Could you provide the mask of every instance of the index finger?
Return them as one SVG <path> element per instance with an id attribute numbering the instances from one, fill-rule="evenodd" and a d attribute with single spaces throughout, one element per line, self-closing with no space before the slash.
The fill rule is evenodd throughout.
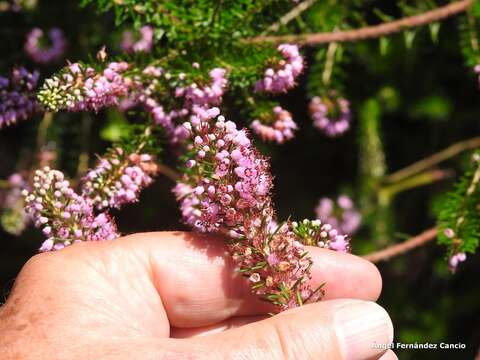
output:
<path id="1" fill-rule="evenodd" d="M 228 254 L 224 241 L 216 237 L 183 232 L 157 232 L 132 235 L 109 243 L 103 243 L 113 251 L 126 251 L 141 257 L 148 253 L 145 263 L 154 275 L 153 280 L 161 298 L 171 325 L 177 327 L 193 327 L 209 325 L 236 316 L 267 314 L 273 310 L 272 306 L 259 300 L 255 295 L 251 294 L 248 281 L 236 271 L 235 264 Z M 326 299 L 349 298 L 367 300 L 377 300 L 381 290 L 381 278 L 376 266 L 356 256 L 313 247 L 307 247 L 314 263 L 312 270 L 312 287 L 325 283 Z"/>

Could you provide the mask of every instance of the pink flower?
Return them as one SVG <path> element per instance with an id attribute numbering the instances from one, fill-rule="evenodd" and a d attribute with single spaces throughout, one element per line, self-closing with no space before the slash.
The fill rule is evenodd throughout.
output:
<path id="1" fill-rule="evenodd" d="M 115 224 L 109 215 L 105 213 L 95 214 L 92 201 L 75 193 L 61 172 L 47 167 L 35 172 L 33 191 L 24 190 L 27 213 L 31 215 L 36 226 L 43 228 L 43 232 L 48 238 L 41 246 L 40 251 L 58 250 L 79 241 L 90 241 L 111 240 L 117 238 L 119 235 Z"/>
<path id="2" fill-rule="evenodd" d="M 44 85 L 40 91 L 38 97 L 46 107 L 53 111 L 57 111 L 63 109 L 70 111 L 93 111 L 97 112 L 101 109 L 110 106 L 119 105 L 121 99 L 127 96 L 135 84 L 128 78 L 122 75 L 130 66 L 125 62 L 112 62 L 99 74 L 92 68 L 86 68 L 80 64 L 76 63 L 70 65 L 59 75 L 45 81 Z"/>
<path id="3" fill-rule="evenodd" d="M 257 81 L 255 85 L 255 91 L 260 92 L 281 93 L 286 91 L 295 86 L 295 80 L 300 75 L 303 70 L 303 60 L 296 45 L 282 44 L 277 48 L 283 58 L 283 59 L 279 61 L 275 69 L 271 68 L 266 69 L 262 80 Z"/>
<path id="4" fill-rule="evenodd" d="M 314 122 L 314 126 L 330 137 L 336 137 L 346 132 L 350 128 L 351 118 L 351 114 L 349 102 L 345 99 L 337 96 L 336 92 L 331 92 L 329 97 L 322 97 L 324 98 L 316 97 L 312 98 L 309 107 L 310 114 Z"/>
<path id="5" fill-rule="evenodd" d="M 292 139 L 294 136 L 294 132 L 297 128 L 297 124 L 294 122 L 290 113 L 279 106 L 276 106 L 273 110 L 273 119 L 266 119 L 265 123 L 260 121 L 259 119 L 254 120 L 250 126 L 253 132 L 257 135 L 264 141 L 276 142 L 281 144 L 288 140 Z"/>
<path id="6" fill-rule="evenodd" d="M 121 41 L 120 48 L 124 51 L 128 53 L 135 53 L 142 52 L 149 53 L 153 46 L 153 41 L 154 29 L 150 26 L 147 25 L 140 28 L 139 33 L 139 37 L 140 38 L 136 39 L 136 34 L 129 30 L 125 31 L 122 35 L 122 39 Z"/>
<path id="7" fill-rule="evenodd" d="M 152 183 L 152 178 L 158 170 L 157 166 L 150 155 L 133 153 L 128 155 L 120 148 L 115 148 L 108 153 L 106 157 L 100 159 L 97 166 L 88 172 L 84 178 L 82 186 L 83 196 L 88 197 L 96 207 L 98 209 L 103 209 L 107 207 L 113 207 L 118 208 L 127 203 L 137 201 L 141 190 Z"/>
<path id="8" fill-rule="evenodd" d="M 27 36 L 26 42 L 24 46 L 25 51 L 30 58 L 35 62 L 41 64 L 47 64 L 53 62 L 62 58 L 66 50 L 67 42 L 61 29 L 57 28 L 52 28 L 48 33 L 48 41 L 50 44 L 49 48 L 41 46 L 44 35 L 44 31 L 38 28 L 33 28 Z"/>
<path id="9" fill-rule="evenodd" d="M 340 195 L 336 200 L 336 201 L 329 198 L 322 198 L 319 200 L 318 205 L 315 210 L 317 219 L 329 224 L 342 233 L 353 235 L 360 228 L 362 217 L 359 211 L 355 207 L 351 198 L 346 195 Z"/>
<path id="10" fill-rule="evenodd" d="M 457 253 L 451 256 L 449 260 L 449 268 L 452 273 L 456 272 L 457 269 L 460 262 L 462 262 L 466 260 L 466 254 L 462 252 L 458 253 Z"/>

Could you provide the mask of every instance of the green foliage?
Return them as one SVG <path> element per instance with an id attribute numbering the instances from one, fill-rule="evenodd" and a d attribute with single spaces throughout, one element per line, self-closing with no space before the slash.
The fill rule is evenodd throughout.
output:
<path id="1" fill-rule="evenodd" d="M 330 32 L 336 30 L 345 30 L 359 27 L 367 25 L 366 16 L 369 13 L 364 10 L 373 8 L 378 4 L 372 4 L 373 0 L 354 0 L 346 2 L 345 1 L 327 0 L 325 1 L 316 1 L 314 5 L 297 22 L 297 27 L 304 27 L 303 31 L 316 32 Z"/>
<path id="2" fill-rule="evenodd" d="M 438 216 L 439 235 L 438 240 L 439 243 L 448 247 L 448 253 L 450 256 L 456 253 L 461 252 L 475 253 L 479 244 L 480 230 L 480 220 L 478 216 L 480 200 L 480 191 L 478 185 L 480 178 L 480 161 L 478 160 L 479 152 L 473 155 L 474 160 L 467 170 L 464 175 L 456 184 L 454 188 L 445 198 L 440 206 L 441 210 Z M 452 229 L 454 236 L 450 237 L 445 234 L 446 229 Z"/>
<path id="3" fill-rule="evenodd" d="M 113 10 L 115 14 L 117 25 L 132 21 L 137 28 L 148 23 L 156 29 L 156 35 L 158 39 L 163 39 L 170 42 L 175 42 L 175 48 L 187 48 L 187 44 L 198 42 L 206 43 L 210 45 L 221 45 L 228 38 L 232 41 L 254 34 L 267 25 L 270 21 L 274 19 L 273 15 L 288 8 L 289 1 L 245 0 L 203 0 L 199 1 L 185 0 L 170 1 L 148 0 L 82 0 L 80 4 L 85 5 L 95 3 L 99 10 L 103 12 Z"/>
<path id="4" fill-rule="evenodd" d="M 434 94 L 421 99 L 420 99 L 415 103 L 411 109 L 410 113 L 412 118 L 424 118 L 441 121 L 446 120 L 450 117 L 452 110 L 452 105 L 450 101 L 447 97 L 440 95 Z"/>
<path id="5" fill-rule="evenodd" d="M 107 112 L 107 122 L 100 132 L 101 139 L 111 142 L 117 142 L 123 138 L 128 137 L 129 133 L 128 128 L 128 122 L 124 114 L 118 111 L 112 109 Z"/>
<path id="6" fill-rule="evenodd" d="M 458 28 L 459 26 L 460 46 L 467 66 L 472 68 L 476 65 L 480 63 L 480 47 L 479 43 L 480 23 L 480 11 L 475 10 L 475 6 L 473 10 L 460 18 Z"/>
<path id="7" fill-rule="evenodd" d="M 162 129 L 157 126 L 152 126 L 148 123 L 132 124 L 126 129 L 126 135 L 119 140 L 113 147 L 120 147 L 125 150 L 126 153 L 137 153 L 144 152 L 158 157 L 162 153 L 164 145 L 164 138 Z"/>
<path id="8" fill-rule="evenodd" d="M 0 214 L 0 224 L 5 231 L 10 234 L 18 236 L 24 231 L 27 225 L 23 211 L 23 204 L 19 204 L 17 207 L 4 209 Z"/>

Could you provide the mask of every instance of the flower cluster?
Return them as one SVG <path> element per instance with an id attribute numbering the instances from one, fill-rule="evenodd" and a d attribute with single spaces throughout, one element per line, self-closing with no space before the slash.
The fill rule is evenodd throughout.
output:
<path id="1" fill-rule="evenodd" d="M 141 52 L 148 53 L 152 50 L 153 42 L 154 29 L 150 26 L 147 25 L 140 28 L 138 36 L 140 38 L 136 38 L 136 34 L 131 30 L 127 30 L 123 32 L 120 47 L 124 52 L 129 53 L 136 53 Z"/>
<path id="2" fill-rule="evenodd" d="M 9 187 L 2 204 L 3 210 L 0 220 L 4 230 L 9 233 L 15 235 L 20 235 L 30 222 L 30 218 L 24 210 L 24 199 L 22 195 L 22 189 L 27 188 L 27 183 L 22 175 L 18 173 L 13 173 L 8 179 L 8 183 Z"/>
<path id="3" fill-rule="evenodd" d="M 184 97 L 186 102 L 187 107 L 199 106 L 203 107 L 207 107 L 220 104 L 227 84 L 226 74 L 226 70 L 222 68 L 215 68 L 208 72 L 211 80 L 210 84 L 200 85 L 196 83 L 193 83 L 186 86 L 178 86 L 175 90 L 175 97 Z M 193 67 L 199 67 L 198 63 L 194 63 Z"/>
<path id="4" fill-rule="evenodd" d="M 260 120 L 256 119 L 251 123 L 250 127 L 254 133 L 260 137 L 264 141 L 277 142 L 279 145 L 293 138 L 294 136 L 294 131 L 298 128 L 292 117 L 291 113 L 279 106 L 273 107 L 273 116 L 269 116 L 269 118 Z"/>
<path id="5" fill-rule="evenodd" d="M 449 269 L 451 273 L 455 273 L 457 271 L 458 265 L 462 262 L 466 260 L 466 253 L 464 252 L 460 252 L 454 247 L 453 253 L 450 257 L 448 261 L 448 263 Z M 454 239 L 456 238 L 455 231 L 451 228 L 445 228 L 444 232 L 443 232 L 445 236 L 449 239 Z"/>
<path id="6" fill-rule="evenodd" d="M 259 92 L 282 93 L 294 87 L 296 78 L 300 75 L 304 68 L 303 59 L 299 52 L 297 45 L 281 44 L 277 48 L 283 58 L 275 66 L 269 67 L 265 70 L 264 77 L 255 84 L 255 91 Z"/>
<path id="7" fill-rule="evenodd" d="M 314 126 L 330 137 L 336 137 L 346 132 L 350 128 L 351 118 L 350 104 L 346 99 L 337 96 L 336 92 L 332 92 L 329 97 L 313 97 L 310 102 L 309 107 L 309 111 L 314 123 Z"/>
<path id="8" fill-rule="evenodd" d="M 31 222 L 31 217 L 25 212 L 25 200 L 22 194 L 22 189 L 30 189 L 27 179 L 31 177 L 31 170 L 13 173 L 8 179 L 5 191 L 0 191 L 0 206 L 3 210 L 0 216 L 0 221 L 4 230 L 9 233 L 16 236 L 20 235 Z M 37 164 L 41 167 L 48 166 L 56 161 L 56 155 L 55 146 L 53 143 L 49 143 L 41 148 L 36 157 Z"/>
<path id="9" fill-rule="evenodd" d="M 275 305 L 279 311 L 295 308 L 304 304 L 318 301 L 325 295 L 322 286 L 313 289 L 308 282 L 311 278 L 310 270 L 313 262 L 296 235 L 291 229 L 291 225 L 287 223 L 278 227 L 274 233 L 269 233 L 262 221 L 262 215 L 258 217 L 253 217 L 245 223 L 247 236 L 245 241 L 239 241 L 232 244 L 230 248 L 233 258 L 239 266 L 240 273 L 247 277 L 255 294 Z"/>
<path id="10" fill-rule="evenodd" d="M 312 289 L 308 283 L 312 261 L 306 252 L 300 238 L 295 231 L 294 225 L 288 222 L 276 227 L 275 214 L 271 200 L 272 180 L 268 160 L 257 152 L 251 143 L 246 130 L 238 130 L 234 122 L 225 120 L 216 107 L 194 114 L 184 126 L 190 134 L 191 144 L 188 148 L 190 156 L 186 163 L 185 175 L 173 190 L 180 202 L 184 222 L 200 232 L 219 233 L 230 238 L 229 248 L 242 274 L 249 278 L 253 292 L 276 305 L 280 311 L 318 300 L 324 295 L 321 289 Z M 329 244 L 334 241 L 327 233 Z"/>
<path id="11" fill-rule="evenodd" d="M 321 198 L 315 210 L 316 218 L 331 225 L 340 232 L 352 235 L 359 229 L 362 219 L 361 215 L 355 207 L 351 198 L 346 195 L 339 195 L 336 201 L 329 198 Z"/>
<path id="12" fill-rule="evenodd" d="M 460 262 L 462 262 L 466 260 L 466 255 L 463 251 L 462 253 L 457 253 L 453 255 L 450 257 L 448 262 L 450 271 L 453 273 L 456 272 L 458 266 Z"/>
<path id="13" fill-rule="evenodd" d="M 126 96 L 133 85 L 133 81 L 130 78 L 122 76 L 124 72 L 129 69 L 129 64 L 125 62 L 111 62 L 101 73 L 97 73 L 93 68 L 84 66 L 78 63 L 71 64 L 67 67 L 58 75 L 46 80 L 38 94 L 39 100 L 52 111 L 58 111 L 64 109 L 71 111 L 98 111 L 104 107 L 118 105 L 122 97 Z"/>
<path id="14" fill-rule="evenodd" d="M 31 73 L 23 67 L 19 68 L 14 68 L 10 74 L 9 78 L 0 76 L 0 128 L 16 123 L 18 121 L 27 119 L 35 113 L 42 109 L 35 99 L 35 91 L 39 76 L 39 72 L 35 71 Z"/>
<path id="15" fill-rule="evenodd" d="M 99 159 L 97 166 L 88 172 L 83 181 L 82 191 L 84 196 L 90 198 L 93 204 L 100 210 L 109 207 L 119 208 L 124 204 L 138 201 L 139 191 L 153 182 L 152 176 L 156 174 L 158 170 L 158 166 L 154 163 L 151 155 L 134 153 L 126 154 L 124 150 L 120 148 L 115 148 L 104 157 Z"/>
<path id="16" fill-rule="evenodd" d="M 188 202 L 198 202 L 202 210 L 184 213 L 184 219 L 197 230 L 204 232 L 220 232 L 235 238 L 241 237 L 245 211 L 259 211 L 266 207 L 269 200 L 269 193 L 272 185 L 268 161 L 259 155 L 251 145 L 245 130 L 237 130 L 235 123 L 225 120 L 223 116 L 219 116 L 213 125 L 210 120 L 220 114 L 218 108 L 212 108 L 206 111 L 191 116 L 190 122 L 185 123 L 184 127 L 190 132 L 193 139 L 193 149 L 196 155 L 187 162 L 186 166 L 200 173 L 208 173 L 214 178 L 204 177 L 195 180 L 195 186 Z M 180 190 L 184 190 L 185 186 L 180 185 Z"/>
<path id="17" fill-rule="evenodd" d="M 130 96 L 130 99 L 136 99 L 130 103 L 142 104 L 146 110 L 150 113 L 155 122 L 163 127 L 171 144 L 176 144 L 183 141 L 188 135 L 186 129 L 181 125 L 184 119 L 190 114 L 194 112 L 198 113 L 204 111 L 207 107 L 220 104 L 227 84 L 227 81 L 225 77 L 226 71 L 220 68 L 215 68 L 209 72 L 211 82 L 202 84 L 192 83 L 187 83 L 186 74 L 181 73 L 174 77 L 170 74 L 165 72 L 161 67 L 148 66 L 143 71 L 144 81 L 145 85 L 141 87 L 137 86 L 137 95 Z M 176 105 L 172 106 L 168 109 L 156 99 L 156 96 L 162 86 L 173 92 L 173 97 L 176 101 Z M 198 64 L 194 63 L 192 67 L 199 68 Z"/>
<path id="18" fill-rule="evenodd" d="M 350 244 L 348 236 L 341 233 L 336 229 L 332 227 L 329 223 L 323 223 L 319 220 L 311 220 L 305 219 L 301 222 L 293 222 L 292 225 L 294 232 L 303 244 L 311 246 L 315 246 L 329 249 L 341 252 L 350 252 Z"/>
<path id="19" fill-rule="evenodd" d="M 142 106 L 152 117 L 155 122 L 163 127 L 170 142 L 175 144 L 184 140 L 188 134 L 181 125 L 186 117 L 194 111 L 200 111 L 210 106 L 220 104 L 227 84 L 226 71 L 220 68 L 214 68 L 209 73 L 210 81 L 200 83 L 188 81 L 186 74 L 181 73 L 174 76 L 166 72 L 160 67 L 148 66 L 139 73 L 127 75 L 124 73 L 130 68 L 126 62 L 112 62 L 99 74 L 92 68 L 77 63 L 69 65 L 59 75 L 47 80 L 39 93 L 38 97 L 42 103 L 52 111 L 58 111 L 64 109 L 71 111 L 92 110 L 97 111 L 104 107 L 117 106 L 122 110 L 126 110 L 134 106 Z M 158 100 L 158 94 L 165 96 L 166 92 L 172 94 L 168 106 Z M 193 68 L 199 68 L 198 64 L 194 63 Z"/>
<path id="20" fill-rule="evenodd" d="M 57 28 L 52 28 L 48 33 L 48 40 L 44 38 L 44 31 L 39 28 L 33 28 L 28 34 L 24 48 L 27 55 L 35 62 L 39 64 L 47 64 L 58 60 L 62 58 L 65 52 L 67 46 L 67 42 L 61 29 Z M 48 42 L 48 47 L 44 44 Z"/>
<path id="21" fill-rule="evenodd" d="M 40 251 L 58 250 L 73 243 L 84 241 L 112 240 L 119 236 L 116 225 L 107 213 L 95 214 L 92 201 L 75 193 L 66 179 L 62 172 L 46 167 L 35 172 L 33 187 L 33 191 L 23 190 L 26 203 L 26 211 L 31 215 L 36 226 L 42 228 L 44 234 L 48 237 L 41 246 Z"/>

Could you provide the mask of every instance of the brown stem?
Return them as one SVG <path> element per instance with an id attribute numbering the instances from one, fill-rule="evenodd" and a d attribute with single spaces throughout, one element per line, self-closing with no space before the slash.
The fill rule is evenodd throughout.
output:
<path id="1" fill-rule="evenodd" d="M 363 256 L 363 258 L 374 263 L 388 260 L 393 257 L 400 255 L 409 251 L 413 249 L 421 246 L 435 239 L 437 235 L 437 229 L 434 227 L 424 231 L 420 234 L 409 239 L 401 243 L 390 246 L 382 250 L 371 253 Z"/>
<path id="2" fill-rule="evenodd" d="M 474 149 L 480 146 L 480 137 L 476 137 L 470 139 L 461 141 L 452 145 L 445 149 L 429 157 L 425 158 L 410 165 L 386 177 L 385 180 L 390 183 L 394 183 L 409 177 L 433 166 L 454 156 L 455 156 L 464 151 Z"/>
<path id="3" fill-rule="evenodd" d="M 365 27 L 353 30 L 319 33 L 292 35 L 268 36 L 260 36 L 245 40 L 245 42 L 254 43 L 262 43 L 266 42 L 278 44 L 279 43 L 293 43 L 307 45 L 315 45 L 332 42 L 347 42 L 380 37 L 405 30 L 406 29 L 424 25 L 435 22 L 466 11 L 472 4 L 474 0 L 460 0 L 424 13 L 377 25 Z"/>
<path id="4" fill-rule="evenodd" d="M 37 130 L 37 138 L 36 140 L 37 152 L 40 152 L 41 148 L 45 145 L 47 138 L 48 129 L 51 123 L 53 118 L 53 114 L 50 112 L 45 112 Z"/>
<path id="5" fill-rule="evenodd" d="M 307 0 L 302 2 L 292 9 L 287 13 L 283 16 L 276 22 L 267 28 L 262 34 L 263 35 L 270 32 L 275 32 L 279 30 L 281 26 L 284 26 L 297 17 L 306 10 L 314 4 L 318 0 Z"/>
<path id="6" fill-rule="evenodd" d="M 163 174 L 173 181 L 175 182 L 180 179 L 181 175 L 176 171 L 168 166 L 160 163 L 159 165 L 158 163 L 159 168 L 159 172 Z"/>
<path id="7" fill-rule="evenodd" d="M 426 185 L 432 184 L 432 183 L 453 177 L 454 173 L 451 169 L 434 169 L 432 170 L 428 170 L 422 173 L 417 174 L 401 181 L 386 185 L 379 189 L 379 193 L 390 198 L 397 194 L 405 191 L 411 189 Z"/>
<path id="8" fill-rule="evenodd" d="M 89 116 L 85 115 L 82 120 L 82 125 L 81 138 L 83 139 L 81 152 L 79 156 L 77 168 L 77 176 L 83 176 L 88 169 L 90 157 L 89 152 L 89 143 L 88 139 L 90 138 L 90 131 L 92 120 Z"/>
<path id="9" fill-rule="evenodd" d="M 330 83 L 331 77 L 332 74 L 335 61 L 335 54 L 338 47 L 338 43 L 334 42 L 333 42 L 329 44 L 327 52 L 324 71 L 322 75 L 322 80 L 326 88 L 327 87 L 328 87 Z"/>

